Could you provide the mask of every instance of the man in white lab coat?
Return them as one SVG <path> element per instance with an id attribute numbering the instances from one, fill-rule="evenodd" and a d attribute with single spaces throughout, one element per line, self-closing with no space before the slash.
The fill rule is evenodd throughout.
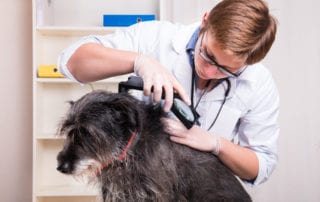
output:
<path id="1" fill-rule="evenodd" d="M 162 91 L 166 94 L 164 109 L 169 112 L 173 98 L 173 92 L 177 92 L 185 102 L 189 104 L 200 114 L 199 125 L 195 125 L 189 130 L 179 121 L 172 119 L 165 119 L 166 131 L 171 135 L 170 140 L 203 151 L 210 151 L 220 159 L 233 173 L 246 182 L 256 185 L 265 181 L 269 178 L 277 163 L 277 144 L 279 129 L 277 121 L 279 109 L 279 95 L 271 74 L 260 62 L 268 52 L 274 42 L 276 31 L 276 21 L 269 13 L 268 7 L 262 0 L 223 0 L 208 13 L 204 14 L 202 22 L 186 26 L 167 22 L 152 21 L 139 23 L 111 34 L 103 36 L 88 36 L 64 50 L 59 59 L 60 71 L 67 77 L 82 83 L 86 83 L 118 75 L 134 72 L 144 80 L 144 95 L 150 95 L 153 86 L 153 102 L 160 102 Z"/>

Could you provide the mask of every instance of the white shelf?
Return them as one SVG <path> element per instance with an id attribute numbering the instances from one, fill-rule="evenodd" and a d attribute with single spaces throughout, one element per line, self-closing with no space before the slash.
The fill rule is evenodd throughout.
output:
<path id="1" fill-rule="evenodd" d="M 70 84 L 80 84 L 76 82 L 66 78 L 38 78 L 36 79 L 37 83 L 53 83 Z M 122 81 L 126 81 L 130 74 L 127 74 L 125 75 L 113 77 L 106 79 L 94 82 L 91 84 L 99 84 L 118 83 Z"/>
<path id="2" fill-rule="evenodd" d="M 44 186 L 39 189 L 36 194 L 36 195 L 41 197 L 46 196 L 46 197 L 51 196 L 97 196 L 100 194 L 98 188 L 91 187 L 91 185 L 85 185 L 81 186 L 79 185 L 75 186 L 65 185 L 64 186 L 60 185 L 58 186 Z"/>
<path id="3" fill-rule="evenodd" d="M 152 0 L 154 1 L 146 0 L 110 0 L 106 1 L 96 0 L 66 0 L 33 0 L 34 4 L 34 15 L 36 19 L 35 24 L 39 26 L 45 26 L 49 25 L 58 26 L 99 26 L 103 25 L 103 14 L 152 14 L 156 15 L 157 19 L 160 19 L 159 13 L 161 0 Z"/>
<path id="4" fill-rule="evenodd" d="M 94 34 L 97 35 L 101 35 L 111 33 L 118 29 L 123 29 L 119 27 L 95 27 L 91 26 L 87 27 L 82 27 L 62 26 L 41 26 L 36 28 L 36 31 L 43 35 L 52 36 L 82 36 Z"/>
<path id="5" fill-rule="evenodd" d="M 54 133 L 43 133 L 36 136 L 37 141 L 38 140 L 46 140 L 44 141 L 49 140 L 58 141 L 66 139 L 64 137 L 60 137 L 58 136 Z"/>

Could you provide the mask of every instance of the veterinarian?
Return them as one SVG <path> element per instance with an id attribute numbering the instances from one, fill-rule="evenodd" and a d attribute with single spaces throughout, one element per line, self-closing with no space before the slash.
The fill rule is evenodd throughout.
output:
<path id="1" fill-rule="evenodd" d="M 262 0 L 223 0 L 209 12 L 204 14 L 201 22 L 189 25 L 184 25 L 158 21 L 142 22 L 129 27 L 104 36 L 88 36 L 75 43 L 63 51 L 59 59 L 59 69 L 67 77 L 83 84 L 110 77 L 134 72 L 144 80 L 144 95 L 151 95 L 151 87 L 154 87 L 153 102 L 160 102 L 162 90 L 166 93 L 164 109 L 169 111 L 173 101 L 173 92 L 179 93 L 183 100 L 194 108 L 200 115 L 200 126 L 194 125 L 189 131 L 180 121 L 173 119 L 164 119 L 166 130 L 171 136 L 172 141 L 203 151 L 211 152 L 215 155 L 230 169 L 245 182 L 254 185 L 260 184 L 268 179 L 275 168 L 277 161 L 277 144 L 279 129 L 277 121 L 279 110 L 279 95 L 271 74 L 260 62 L 266 55 L 274 42 L 276 31 L 276 21 L 270 14 L 267 6 Z"/>

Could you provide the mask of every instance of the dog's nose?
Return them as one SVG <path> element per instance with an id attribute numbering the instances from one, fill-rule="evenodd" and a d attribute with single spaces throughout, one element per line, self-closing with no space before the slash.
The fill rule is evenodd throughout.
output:
<path id="1" fill-rule="evenodd" d="M 61 172 L 66 174 L 70 174 L 72 169 L 71 168 L 70 164 L 68 163 L 65 163 L 58 165 L 57 170 Z"/>

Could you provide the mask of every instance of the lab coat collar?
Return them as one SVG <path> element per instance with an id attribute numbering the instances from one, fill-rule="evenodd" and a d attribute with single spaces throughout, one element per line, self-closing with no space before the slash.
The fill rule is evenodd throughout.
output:
<path id="1" fill-rule="evenodd" d="M 237 87 L 238 87 L 240 83 L 247 84 L 245 85 L 250 85 L 250 82 L 245 74 L 245 73 L 241 74 L 236 78 L 237 77 L 230 77 L 228 78 L 230 82 L 230 91 L 227 97 L 227 100 L 230 99 L 235 96 Z M 209 92 L 208 91 L 208 96 L 205 97 L 210 101 L 223 100 L 227 89 L 228 85 L 226 81 L 224 81 Z M 249 68 L 250 66 L 246 67 Z"/>
<path id="2" fill-rule="evenodd" d="M 180 54 L 184 53 L 186 50 L 186 46 L 188 43 L 188 42 L 196 29 L 200 26 L 200 23 L 198 21 L 197 23 L 193 23 L 193 24 L 182 27 L 173 38 L 172 43 L 173 50 L 177 53 Z"/>
<path id="3" fill-rule="evenodd" d="M 192 51 L 194 52 L 195 50 L 196 44 L 198 40 L 198 36 L 200 31 L 200 27 L 198 27 L 194 32 L 190 38 L 186 46 L 186 50 L 188 53 Z"/>

